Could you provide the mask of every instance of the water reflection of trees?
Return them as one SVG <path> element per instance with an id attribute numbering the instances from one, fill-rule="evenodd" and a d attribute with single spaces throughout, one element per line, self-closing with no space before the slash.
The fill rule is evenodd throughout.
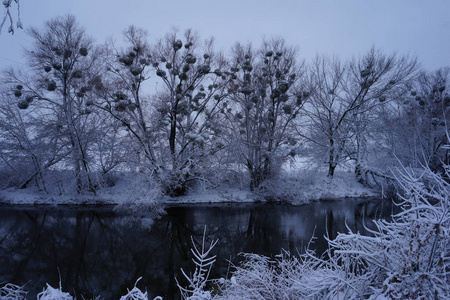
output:
<path id="1" fill-rule="evenodd" d="M 191 248 L 191 235 L 199 244 L 206 225 L 208 239 L 220 239 L 214 253 L 218 258 L 211 277 L 225 276 L 229 267 L 229 261 L 238 262 L 237 254 L 241 252 L 254 252 L 271 256 L 278 254 L 282 248 L 295 253 L 304 249 L 314 232 L 318 239 L 314 245 L 318 252 L 325 250 L 326 245 L 321 238 L 328 233 L 332 238 L 337 232 L 346 232 L 345 221 L 352 230 L 364 231 L 363 220 L 367 223 L 381 211 L 380 203 L 344 202 L 316 203 L 303 207 L 255 205 L 198 207 L 175 207 L 167 209 L 168 214 L 157 219 L 152 216 L 138 216 L 122 215 L 113 211 L 29 210 L 0 210 L 0 282 L 7 281 L 19 284 L 27 283 L 27 288 L 37 293 L 47 282 L 55 286 L 61 281 L 64 289 L 85 298 L 100 295 L 106 299 L 117 299 L 133 286 L 139 277 L 143 278 L 138 285 L 141 289 L 147 289 L 150 294 L 164 296 L 164 299 L 174 299 L 176 290 L 175 276 L 184 284 L 180 270 L 193 271 Z"/>

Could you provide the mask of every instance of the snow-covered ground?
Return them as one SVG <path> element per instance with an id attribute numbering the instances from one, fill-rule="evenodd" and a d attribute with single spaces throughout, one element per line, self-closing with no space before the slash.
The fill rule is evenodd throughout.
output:
<path id="1" fill-rule="evenodd" d="M 248 190 L 234 188 L 218 189 L 204 189 L 192 191 L 185 196 L 174 198 L 165 198 L 164 202 L 173 203 L 208 203 L 231 202 L 243 202 L 274 201 L 287 202 L 295 204 L 304 204 L 313 201 L 325 199 L 327 200 L 331 199 L 371 197 L 380 196 L 380 191 L 362 185 L 356 181 L 354 174 L 343 171 L 337 172 L 334 178 L 327 178 L 325 171 L 309 170 L 305 170 L 297 173 L 289 173 L 276 180 L 267 182 L 255 192 Z"/>
<path id="2" fill-rule="evenodd" d="M 34 188 L 20 189 L 12 188 L 0 190 L 0 203 L 20 205 L 122 205 L 134 205 L 177 204 L 251 202 L 272 201 L 289 202 L 295 204 L 302 204 L 321 199 L 335 199 L 353 197 L 371 197 L 380 195 L 380 191 L 363 186 L 356 181 L 353 173 L 343 170 L 337 171 L 335 177 L 331 179 L 326 177 L 326 170 L 301 169 L 287 171 L 277 179 L 267 182 L 257 190 L 252 192 L 247 188 L 242 188 L 228 185 L 215 188 L 205 187 L 190 190 L 185 196 L 173 198 L 166 196 L 162 196 L 156 184 L 150 182 L 141 174 L 128 174 L 120 176 L 114 186 L 100 188 L 96 194 L 88 194 L 78 195 L 74 193 L 60 195 L 55 193 L 47 194 L 38 191 Z"/>

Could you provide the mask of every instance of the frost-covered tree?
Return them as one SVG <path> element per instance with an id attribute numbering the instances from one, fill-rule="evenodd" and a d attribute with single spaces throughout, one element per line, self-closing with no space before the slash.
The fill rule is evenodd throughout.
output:
<path id="1" fill-rule="evenodd" d="M 445 126 L 449 124 L 450 97 L 447 91 L 449 87 L 448 82 L 448 70 L 444 68 L 433 72 L 421 72 L 415 80 L 411 81 L 407 87 L 408 92 L 388 104 L 379 108 L 377 112 L 377 121 L 375 125 L 378 130 L 372 133 L 372 139 L 377 142 L 372 144 L 371 155 L 373 159 L 376 155 L 380 168 L 385 170 L 400 163 L 405 166 L 413 168 L 420 168 L 427 164 L 432 171 L 443 172 L 443 164 L 449 164 L 449 151 L 443 147 L 445 143 Z"/>
<path id="2" fill-rule="evenodd" d="M 155 139 L 152 129 L 151 117 L 152 109 L 150 101 L 143 93 L 143 85 L 150 77 L 150 67 L 151 62 L 150 47 L 147 41 L 147 32 L 143 29 L 131 25 L 123 33 L 125 44 L 124 49 L 117 49 L 112 41 L 104 47 L 104 58 L 102 68 L 106 72 L 96 80 L 95 92 L 98 97 L 91 104 L 107 113 L 113 120 L 112 128 L 114 128 L 113 133 L 122 136 L 121 141 L 129 145 L 126 157 L 127 162 L 131 164 L 138 163 L 140 167 L 152 173 L 158 171 L 158 164 L 156 155 L 154 151 Z"/>
<path id="3" fill-rule="evenodd" d="M 343 85 L 346 69 L 340 60 L 336 58 L 332 59 L 325 57 L 317 57 L 315 61 L 312 63 L 310 73 L 312 85 L 315 87 L 312 94 L 310 103 L 307 105 L 306 110 L 309 121 L 307 129 L 305 133 L 306 138 L 313 143 L 313 148 L 320 148 L 320 157 L 315 157 L 327 162 L 328 166 L 328 176 L 333 177 L 335 168 L 340 160 L 346 141 L 350 138 L 349 135 L 348 125 L 344 118 L 349 109 L 345 107 L 340 96 L 343 90 Z"/>
<path id="4" fill-rule="evenodd" d="M 399 56 L 395 55 L 386 56 L 380 51 L 372 48 L 368 53 L 358 60 L 352 60 L 349 65 L 350 75 L 346 87 L 346 99 L 359 99 L 357 104 L 349 117 L 351 128 L 350 130 L 354 137 L 348 150 L 348 158 L 355 162 L 355 174 L 361 183 L 367 183 L 366 176 L 368 172 L 375 173 L 371 170 L 372 154 L 374 151 L 373 144 L 378 142 L 373 134 L 379 131 L 378 123 L 379 108 L 401 97 L 408 92 L 408 87 L 417 74 L 418 65 L 416 59 L 405 56 Z M 371 74 L 367 74 L 369 69 Z"/>
<path id="5" fill-rule="evenodd" d="M 399 119 L 402 125 L 403 133 L 397 132 L 398 138 L 396 142 L 404 142 L 407 152 L 412 152 L 410 159 L 410 165 L 418 167 L 420 164 L 427 165 L 434 171 L 443 171 L 443 164 L 449 164 L 449 156 L 448 149 L 443 148 L 446 142 L 446 138 L 445 128 L 449 125 L 450 119 L 449 71 L 450 69 L 446 68 L 430 73 L 426 72 L 422 72 L 416 81 L 411 86 L 410 94 L 401 99 L 400 115 Z M 402 158 L 402 153 L 397 154 Z"/>
<path id="6" fill-rule="evenodd" d="M 0 146 L 0 150 L 2 178 L 3 183 L 2 188 L 11 186 L 15 186 L 19 188 L 26 188 L 30 182 L 34 181 L 39 189 L 47 191 L 47 187 L 45 176 L 49 168 L 63 159 L 67 154 L 64 150 L 64 143 L 61 136 L 48 134 L 53 131 L 53 124 L 47 121 L 45 117 L 39 110 L 33 107 L 27 110 L 21 110 L 17 105 L 17 101 L 10 91 L 5 91 L 0 96 L 1 101 L 0 106 L 0 138 L 2 142 Z"/>
<path id="7" fill-rule="evenodd" d="M 76 182 L 76 189 L 79 194 L 85 189 L 95 193 L 95 187 L 90 172 L 89 143 L 92 136 L 97 127 L 90 115 L 91 111 L 88 105 L 90 100 L 93 95 L 91 91 L 95 81 L 95 64 L 97 57 L 92 41 L 78 24 L 75 17 L 69 15 L 62 17 L 58 17 L 48 21 L 43 29 L 32 28 L 29 33 L 34 42 L 34 46 L 25 53 L 29 63 L 29 68 L 26 72 L 12 70 L 6 73 L 6 82 L 12 84 L 12 93 L 18 98 L 17 105 L 20 109 L 26 109 L 32 106 L 39 107 L 44 118 L 54 126 L 52 131 L 46 133 L 60 136 L 64 141 L 59 145 L 65 145 L 69 153 L 68 163 L 72 165 Z"/>
<path id="8" fill-rule="evenodd" d="M 222 95 L 227 77 L 223 75 L 219 76 L 221 66 L 225 63 L 221 55 L 214 53 L 212 41 L 205 41 L 204 51 L 200 52 L 200 42 L 198 37 L 189 30 L 185 33 L 183 42 L 175 33 L 168 34 L 153 47 L 148 44 L 146 30 L 130 26 L 124 33 L 127 47 L 118 51 L 111 42 L 106 48 L 106 71 L 96 92 L 99 97 L 93 105 L 107 112 L 122 128 L 123 136 L 127 136 L 131 148 L 129 162 L 133 160 L 149 171 L 161 184 L 168 195 L 180 195 L 186 193 L 187 182 L 201 177 L 202 164 L 212 154 L 224 147 L 217 142 L 216 131 L 217 105 L 222 99 Z M 153 80 L 158 80 L 156 91 L 146 95 L 143 90 L 144 83 L 154 74 Z M 212 71 L 215 67 L 217 72 Z"/>
<path id="9" fill-rule="evenodd" d="M 367 54 L 358 59 L 345 63 L 340 62 L 337 58 L 331 59 L 324 57 L 317 58 L 313 63 L 311 69 L 311 83 L 315 88 L 307 109 L 310 124 L 308 138 L 326 152 L 325 156 L 328 166 L 328 176 L 332 178 L 337 165 L 343 160 L 350 159 L 355 160 L 357 176 L 361 174 L 361 170 L 364 166 L 367 154 L 367 130 L 371 120 L 371 115 L 375 108 L 397 97 L 406 91 L 405 86 L 414 75 L 417 68 L 416 60 L 405 57 L 400 57 L 395 54 L 388 56 L 372 48 Z"/>
<path id="10" fill-rule="evenodd" d="M 278 172 L 281 165 L 289 155 L 295 155 L 296 140 L 291 125 L 309 96 L 308 88 L 300 83 L 301 78 L 304 74 L 303 64 L 297 61 L 295 49 L 286 45 L 283 39 L 274 39 L 264 42 L 261 48 L 257 50 L 237 44 L 234 49 L 233 65 L 229 71 L 232 79 L 229 84 L 229 100 L 223 103 L 222 110 L 226 114 L 233 147 L 235 152 L 239 158 L 239 163 L 244 164 L 250 174 L 250 189 L 255 189 L 265 180 L 272 178 Z"/>
<path id="11" fill-rule="evenodd" d="M 157 121 L 157 129 L 160 134 L 161 163 L 165 169 L 166 193 L 173 195 L 180 195 L 186 192 L 187 185 L 190 181 L 200 178 L 204 178 L 202 170 L 211 155 L 220 150 L 224 145 L 218 140 L 219 128 L 217 124 L 220 118 L 219 109 L 219 104 L 223 101 L 226 83 L 229 81 L 229 77 L 224 71 L 225 62 L 222 56 L 213 50 L 213 40 L 206 40 L 203 45 L 198 36 L 188 29 L 181 40 L 175 32 L 167 34 L 154 48 L 152 64 L 155 74 L 160 80 L 162 86 L 154 97 L 158 112 Z"/>

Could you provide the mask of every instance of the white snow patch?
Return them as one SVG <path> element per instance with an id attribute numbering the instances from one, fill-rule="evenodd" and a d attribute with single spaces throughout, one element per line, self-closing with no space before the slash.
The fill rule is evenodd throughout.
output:
<path id="1" fill-rule="evenodd" d="M 162 202 L 167 203 L 173 204 L 174 203 L 180 204 L 211 203 L 243 203 L 254 202 L 258 201 L 259 197 L 254 193 L 253 193 L 248 190 L 242 190 L 236 189 L 230 188 L 232 189 L 206 189 L 196 190 L 191 192 L 187 195 L 174 198 L 167 197 Z"/>
<path id="2" fill-rule="evenodd" d="M 352 198 L 373 197 L 380 196 L 380 192 L 375 189 L 364 186 L 357 182 L 353 173 L 338 170 L 333 178 L 328 178 L 325 170 L 303 170 L 296 173 L 298 174 L 293 173 L 281 176 L 278 180 L 269 181 L 264 186 L 260 187 L 260 193 L 265 195 L 265 199 L 276 201 L 283 201 L 290 202 L 294 204 L 305 204 L 313 201 L 326 199 L 328 200 L 333 199 Z"/>

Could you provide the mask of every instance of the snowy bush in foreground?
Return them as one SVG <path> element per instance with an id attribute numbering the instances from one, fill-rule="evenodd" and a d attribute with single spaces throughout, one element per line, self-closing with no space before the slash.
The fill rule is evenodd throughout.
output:
<path id="1" fill-rule="evenodd" d="M 333 240 L 329 240 L 328 259 L 316 258 L 311 251 L 296 258 L 285 253 L 274 260 L 255 254 L 245 254 L 245 262 L 236 268 L 230 279 L 218 281 L 222 292 L 220 299 L 450 299 L 450 213 L 449 209 L 450 185 L 448 181 L 450 169 L 447 165 L 445 175 L 434 174 L 428 167 L 418 176 L 405 169 L 397 179 L 405 193 L 400 198 L 402 211 L 392 217 L 392 221 L 380 220 L 374 221 L 376 229 L 371 231 L 371 236 L 365 236 L 350 231 L 346 234 L 340 234 Z"/>
<path id="2" fill-rule="evenodd" d="M 405 169 L 397 179 L 405 194 L 400 196 L 402 211 L 394 216 L 392 221 L 379 220 L 375 221 L 376 230 L 372 232 L 373 236 L 362 236 L 351 232 L 347 234 L 339 234 L 336 239 L 330 242 L 330 246 L 335 249 L 334 253 L 346 267 L 347 272 L 351 271 L 359 275 L 365 287 L 361 292 L 367 295 L 372 295 L 371 299 L 382 297 L 390 299 L 450 299 L 450 213 L 449 209 L 450 185 L 446 180 L 450 176 L 448 165 L 445 176 L 437 175 L 427 168 L 418 176 Z"/>
<path id="3" fill-rule="evenodd" d="M 267 257 L 255 254 L 244 254 L 245 260 L 242 265 L 236 268 L 231 279 L 227 280 L 222 279 L 218 281 L 222 294 L 216 299 L 333 299 L 347 299 L 356 293 L 350 289 L 343 288 L 345 273 L 333 262 L 329 262 L 316 258 L 311 251 L 298 257 L 292 256 L 287 252 L 285 252 L 273 260 Z"/>
<path id="4" fill-rule="evenodd" d="M 4 286 L 0 288 L 0 300 L 19 300 L 26 299 L 27 292 L 24 291 L 22 287 L 9 283 Z M 72 300 L 74 299 L 68 292 L 63 292 L 61 287 L 61 285 L 59 289 L 54 288 L 47 283 L 47 286 L 42 292 L 37 295 L 37 300 Z M 147 292 L 144 293 L 135 285 L 133 289 L 128 291 L 128 293 L 120 298 L 120 300 L 149 300 Z M 157 296 L 152 300 L 161 300 L 164 298 Z M 97 297 L 93 299 L 100 299 L 100 297 Z M 136 283 L 142 278 L 140 278 L 136 282 Z"/>
<path id="5" fill-rule="evenodd" d="M 147 300 L 148 298 L 147 292 L 144 293 L 136 286 L 138 281 L 142 278 L 141 277 L 139 278 L 138 278 L 133 289 L 131 290 L 132 291 L 128 290 L 128 293 L 120 298 L 120 300 Z"/>

